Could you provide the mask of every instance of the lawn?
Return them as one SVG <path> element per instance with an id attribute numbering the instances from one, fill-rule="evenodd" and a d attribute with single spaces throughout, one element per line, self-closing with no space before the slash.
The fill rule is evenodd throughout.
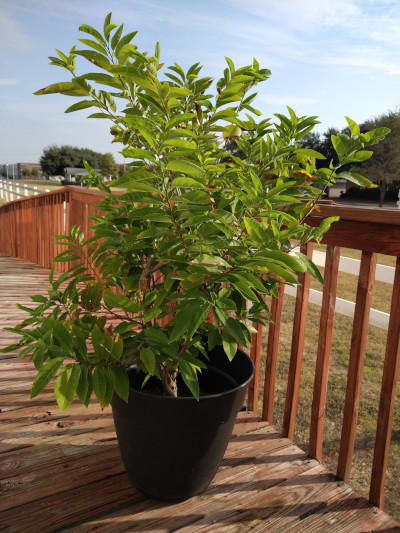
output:
<path id="1" fill-rule="evenodd" d="M 20 194 L 24 193 L 23 189 L 23 185 L 27 184 L 27 187 L 32 188 L 37 187 L 40 193 L 45 192 L 47 189 L 51 191 L 64 187 L 58 182 L 46 180 L 28 180 L 22 179 L 20 180 L 14 180 L 14 184 L 13 191 L 16 191 L 15 186 L 18 185 L 20 189 Z M 4 199 L 0 199 L 0 206 L 9 203 Z M 28 196 L 34 195 L 33 191 L 28 190 Z M 21 196 L 17 198 L 22 198 Z"/>

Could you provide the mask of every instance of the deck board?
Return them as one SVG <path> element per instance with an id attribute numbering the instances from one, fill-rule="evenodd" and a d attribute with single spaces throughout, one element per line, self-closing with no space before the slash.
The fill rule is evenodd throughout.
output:
<path id="1" fill-rule="evenodd" d="M 1 487 L 1 531 L 5 533 L 90 533 L 153 532 L 206 533 L 317 532 L 337 532 L 400 531 L 400 527 L 387 514 L 373 506 L 344 483 L 265 422 L 248 412 L 240 413 L 229 445 L 214 480 L 204 493 L 185 502 L 161 502 L 144 496 L 130 485 L 120 458 L 110 409 L 101 410 L 95 404 L 86 409 L 77 401 L 62 415 L 59 411 L 49 387 L 33 401 L 29 400 L 31 380 L 34 371 L 30 362 L 16 360 L 15 355 L 3 354 L 0 361 L 1 441 L 0 481 Z M 29 295 L 44 291 L 49 271 L 18 259 L 0 256 L 0 328 L 15 324 L 21 316 L 15 302 L 29 303 Z M 0 347 L 12 342 L 14 334 L 1 332 Z"/>

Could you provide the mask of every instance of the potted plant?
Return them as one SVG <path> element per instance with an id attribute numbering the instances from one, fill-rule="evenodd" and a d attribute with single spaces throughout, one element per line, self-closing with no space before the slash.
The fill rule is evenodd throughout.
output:
<path id="1" fill-rule="evenodd" d="M 102 214 L 93 216 L 92 237 L 85 236 L 74 226 L 68 235 L 56 237 L 65 248 L 53 261 L 73 265 L 56 279 L 51 270 L 49 294 L 31 297 L 38 306 L 27 310 L 29 317 L 12 330 L 21 336 L 19 342 L 5 350 L 22 349 L 20 357 L 29 356 L 38 371 L 32 387 L 32 399 L 58 374 L 53 390 L 62 412 L 77 396 L 87 407 L 93 394 L 104 409 L 111 401 L 123 460 L 133 483 L 143 491 L 159 498 L 186 498 L 204 489 L 213 477 L 224 452 L 254 368 L 250 359 L 238 346 L 249 346 L 255 325 L 268 321 L 267 295 L 276 295 L 280 283 L 296 284 L 298 274 L 306 271 L 322 281 L 319 271 L 305 255 L 293 251 L 293 245 L 319 239 L 336 218 L 324 219 L 318 228 L 307 226 L 306 219 L 326 190 L 338 176 L 368 187 L 371 183 L 360 175 L 337 172 L 342 165 L 362 161 L 373 154 L 364 147 L 377 143 L 389 131 L 383 128 L 361 134 L 357 125 L 347 118 L 351 134 L 331 136 L 339 160 L 317 170 L 316 160 L 325 158 L 319 153 L 302 147 L 301 140 L 318 122 L 315 117 L 299 117 L 288 107 L 289 115 L 257 121 L 253 88 L 271 75 L 256 62 L 238 69 L 228 57 L 227 67 L 213 89 L 214 79 L 200 76 L 199 62 L 185 71 L 176 63 L 163 73 L 158 42 L 153 55 L 139 51 L 132 41 L 136 32 L 123 35 L 123 27 L 113 24 L 108 14 L 102 32 L 84 24 L 79 29 L 90 37 L 79 41 L 88 47 L 51 57 L 51 64 L 64 68 L 71 78 L 41 89 L 36 94 L 58 93 L 82 98 L 65 112 L 95 108 L 90 118 L 111 120 L 112 141 L 122 143 L 122 155 L 129 160 L 125 175 L 109 183 L 86 164 L 88 186 L 104 190 L 104 197 L 98 207 Z M 89 61 L 91 71 L 77 74 L 75 62 L 78 57 Z M 224 149 L 226 140 L 234 140 L 241 153 L 241 158 Z"/>

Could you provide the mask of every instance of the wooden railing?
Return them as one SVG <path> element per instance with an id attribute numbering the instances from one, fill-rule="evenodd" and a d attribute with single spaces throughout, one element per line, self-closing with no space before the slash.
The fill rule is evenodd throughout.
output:
<path id="1" fill-rule="evenodd" d="M 54 236 L 66 234 L 73 225 L 80 226 L 85 235 L 89 235 L 89 227 L 91 223 L 89 216 L 101 212 L 94 207 L 101 201 L 104 194 L 96 190 L 88 190 L 75 187 L 65 187 L 54 191 L 32 197 L 25 198 L 6 204 L 0 208 L 0 250 L 5 254 L 27 260 L 49 269 L 52 265 L 52 259 L 61 249 L 54 240 Z M 68 263 L 55 263 L 55 270 L 59 272 L 68 269 Z"/>
<path id="2" fill-rule="evenodd" d="M 371 502 L 382 508 L 385 478 L 393 420 L 394 407 L 400 360 L 400 211 L 396 209 L 377 209 L 328 205 L 322 205 L 319 214 L 308 218 L 307 223 L 315 226 L 325 217 L 339 215 L 341 220 L 334 224 L 322 241 L 327 245 L 322 306 L 321 310 L 310 427 L 309 456 L 322 460 L 323 431 L 337 287 L 340 247 L 353 248 L 362 252 L 353 324 L 337 473 L 340 480 L 349 481 L 354 449 L 370 308 L 375 275 L 377 252 L 397 257 L 390 315 L 387 337 L 369 497 Z M 90 223 L 88 216 L 98 212 L 95 208 L 102 193 L 70 187 L 34 197 L 15 201 L 0 208 L 0 252 L 27 260 L 45 267 L 50 267 L 52 258 L 58 251 L 53 235 L 66 233 L 71 226 L 78 224 L 87 235 Z M 249 407 L 257 413 L 259 395 L 263 398 L 262 417 L 272 424 L 274 411 L 279 340 L 284 293 L 283 285 L 277 298 L 271 298 L 271 322 L 268 328 L 268 338 L 266 354 L 262 350 L 263 327 L 257 325 L 257 333 L 253 335 L 251 354 L 256 366 L 256 374 L 248 395 Z M 300 390 L 300 383 L 311 276 L 305 272 L 297 289 L 283 420 L 283 434 L 293 440 Z M 312 257 L 313 243 L 302 245 L 302 252 Z M 260 379 L 260 366 L 265 358 L 265 379 Z M 57 269 L 62 270 L 68 266 L 64 263 L 57 263 Z"/>

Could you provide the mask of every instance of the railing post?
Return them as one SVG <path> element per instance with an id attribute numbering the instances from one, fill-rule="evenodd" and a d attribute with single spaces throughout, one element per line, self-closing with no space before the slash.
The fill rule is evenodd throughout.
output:
<path id="1" fill-rule="evenodd" d="M 276 376 L 280 329 L 284 295 L 284 284 L 282 284 L 279 289 L 278 298 L 273 297 L 271 303 L 271 322 L 269 325 L 268 342 L 267 346 L 265 374 L 263 407 L 262 418 L 270 424 L 274 423 L 273 422 L 274 400 Z"/>
<path id="2" fill-rule="evenodd" d="M 300 284 L 297 288 L 297 292 L 294 316 L 292 340 L 291 352 L 288 377 L 288 381 L 284 414 L 283 427 L 282 434 L 292 440 L 294 437 L 295 423 L 299 394 L 301 371 L 303 356 L 307 314 L 310 286 L 310 274 L 305 272 L 300 278 Z M 313 244 L 310 242 L 301 247 L 301 251 L 312 260 Z"/>
<path id="3" fill-rule="evenodd" d="M 327 246 L 323 296 L 321 312 L 316 366 L 313 397 L 311 413 L 309 455 L 317 460 L 322 461 L 322 443 L 328 376 L 331 347 L 337 288 L 337 282 L 340 254 L 340 248 L 336 246 Z"/>
<path id="4" fill-rule="evenodd" d="M 357 292 L 349 361 L 347 382 L 340 447 L 337 470 L 337 476 L 347 483 L 349 482 L 355 442 L 364 361 L 369 321 L 369 317 L 374 283 L 377 258 L 377 253 L 363 252 L 361 260 L 360 271 Z"/>
<path id="5" fill-rule="evenodd" d="M 258 398 L 259 388 L 261 353 L 262 338 L 263 332 L 263 327 L 261 324 L 253 323 L 253 326 L 257 329 L 257 333 L 252 333 L 252 343 L 251 347 L 250 356 L 253 362 L 255 367 L 255 371 L 254 376 L 249 385 L 248 390 L 248 408 L 257 414 L 258 410 Z"/>
<path id="6" fill-rule="evenodd" d="M 369 498 L 371 502 L 381 508 L 383 507 L 385 481 L 393 419 L 397 382 L 399 374 L 400 360 L 400 256 L 397 258 L 395 278 L 393 288 L 391 308 L 382 381 L 376 436 L 371 478 L 371 482 Z"/>

